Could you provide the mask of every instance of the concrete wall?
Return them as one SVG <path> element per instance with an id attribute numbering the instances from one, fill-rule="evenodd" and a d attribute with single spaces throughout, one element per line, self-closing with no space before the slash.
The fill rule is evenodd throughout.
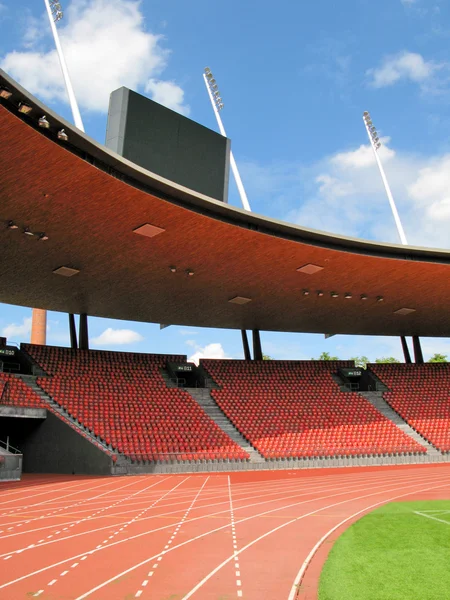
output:
<path id="1" fill-rule="evenodd" d="M 96 475 L 111 475 L 112 462 L 110 457 L 87 440 L 49 411 L 45 420 L 18 418 L 0 418 L 0 439 L 5 439 L 9 435 L 10 443 L 22 451 L 23 457 L 23 473 L 91 474 Z"/>

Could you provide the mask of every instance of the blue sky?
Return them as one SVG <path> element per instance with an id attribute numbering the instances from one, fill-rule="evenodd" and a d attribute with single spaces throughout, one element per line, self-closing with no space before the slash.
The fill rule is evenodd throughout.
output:
<path id="1" fill-rule="evenodd" d="M 186 2 L 111 0 L 62 0 L 64 19 L 57 25 L 87 133 L 103 144 L 109 93 L 122 85 L 137 90 L 211 128 L 218 129 L 201 77 L 204 66 L 212 68 L 226 105 L 222 115 L 253 211 L 302 225 L 346 235 L 398 243 L 398 236 L 361 119 L 363 110 L 369 110 L 384 142 L 380 151 L 409 244 L 450 248 L 450 63 L 447 51 L 450 37 L 450 7 L 444 0 L 342 0 L 337 11 L 330 1 L 295 2 L 291 0 L 217 3 L 206 0 Z M 0 0 L 0 66 L 63 116 L 71 119 L 43 1 L 22 0 L 21 4 Z M 90 325 L 91 347 L 149 352 L 168 352 L 240 358 L 242 354 L 240 332 L 197 328 L 170 327 L 161 331 L 158 325 L 91 319 Z M 340 336 L 325 340 L 323 336 L 262 332 L 263 350 L 275 358 L 310 359 L 325 350 L 344 359 L 361 353 L 371 358 L 401 354 L 399 339 Z M 30 309 L 1 305 L 0 331 L 16 342 L 29 340 Z M 49 313 L 48 343 L 68 345 L 67 315 Z M 423 339 L 425 357 L 437 351 L 450 355 L 450 340 Z M 230 190 L 230 202 L 239 206 L 239 198 L 233 184 Z"/>

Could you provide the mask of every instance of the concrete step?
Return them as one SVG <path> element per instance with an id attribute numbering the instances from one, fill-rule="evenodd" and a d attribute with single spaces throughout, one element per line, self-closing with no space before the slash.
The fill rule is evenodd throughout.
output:
<path id="1" fill-rule="evenodd" d="M 235 442 L 250 455 L 250 462 L 257 464 L 264 463 L 265 460 L 259 453 L 237 429 L 219 407 L 211 395 L 209 388 L 184 388 L 197 402 L 210 418 L 215 421 L 218 426 Z"/>
<path id="2" fill-rule="evenodd" d="M 385 400 L 382 392 L 360 392 L 360 395 L 367 399 L 381 414 L 393 422 L 396 426 L 413 439 L 427 449 L 427 456 L 442 456 L 442 453 L 438 450 L 415 430 L 405 422 L 402 418 Z"/>

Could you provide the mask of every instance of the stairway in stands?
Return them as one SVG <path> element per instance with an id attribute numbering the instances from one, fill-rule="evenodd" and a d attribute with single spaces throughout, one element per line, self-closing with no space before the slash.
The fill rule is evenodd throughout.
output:
<path id="1" fill-rule="evenodd" d="M 250 463 L 257 464 L 265 463 L 265 460 L 257 451 L 240 433 L 222 411 L 211 396 L 209 388 L 182 388 L 191 395 L 211 419 L 237 444 L 250 455 Z"/>
<path id="2" fill-rule="evenodd" d="M 383 398 L 383 393 L 379 391 L 373 391 L 371 392 L 359 392 L 361 396 L 368 400 L 381 414 L 393 422 L 402 431 L 427 449 L 427 455 L 431 461 L 439 461 L 443 459 L 443 455 L 432 445 L 419 434 L 402 419 L 399 414 L 395 412 Z"/>
<path id="3" fill-rule="evenodd" d="M 116 452 L 112 447 L 96 436 L 87 428 L 71 416 L 65 408 L 61 406 L 46 393 L 36 382 L 37 377 L 33 375 L 22 375 L 17 375 L 24 383 L 30 387 L 33 391 L 52 412 L 56 414 L 71 427 L 88 440 L 99 448 L 103 450 L 110 455 L 114 454 L 118 457 L 115 467 L 115 474 L 124 474 L 128 471 L 127 467 L 130 461 L 124 456 Z"/>

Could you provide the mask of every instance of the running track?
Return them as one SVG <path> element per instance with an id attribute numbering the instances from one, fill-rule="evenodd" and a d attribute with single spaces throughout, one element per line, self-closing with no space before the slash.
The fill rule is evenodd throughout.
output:
<path id="1" fill-rule="evenodd" d="M 116 478 L 25 475 L 21 482 L 0 484 L 0 600 L 28 600 L 35 597 L 44 600 L 130 600 L 137 598 L 152 600 L 229 600 L 237 598 L 252 600 L 314 600 L 317 596 L 317 583 L 321 568 L 332 543 L 345 528 L 362 515 L 388 501 L 417 499 L 450 498 L 450 466 L 444 465 L 372 468 L 189 475 L 162 475 Z"/>

